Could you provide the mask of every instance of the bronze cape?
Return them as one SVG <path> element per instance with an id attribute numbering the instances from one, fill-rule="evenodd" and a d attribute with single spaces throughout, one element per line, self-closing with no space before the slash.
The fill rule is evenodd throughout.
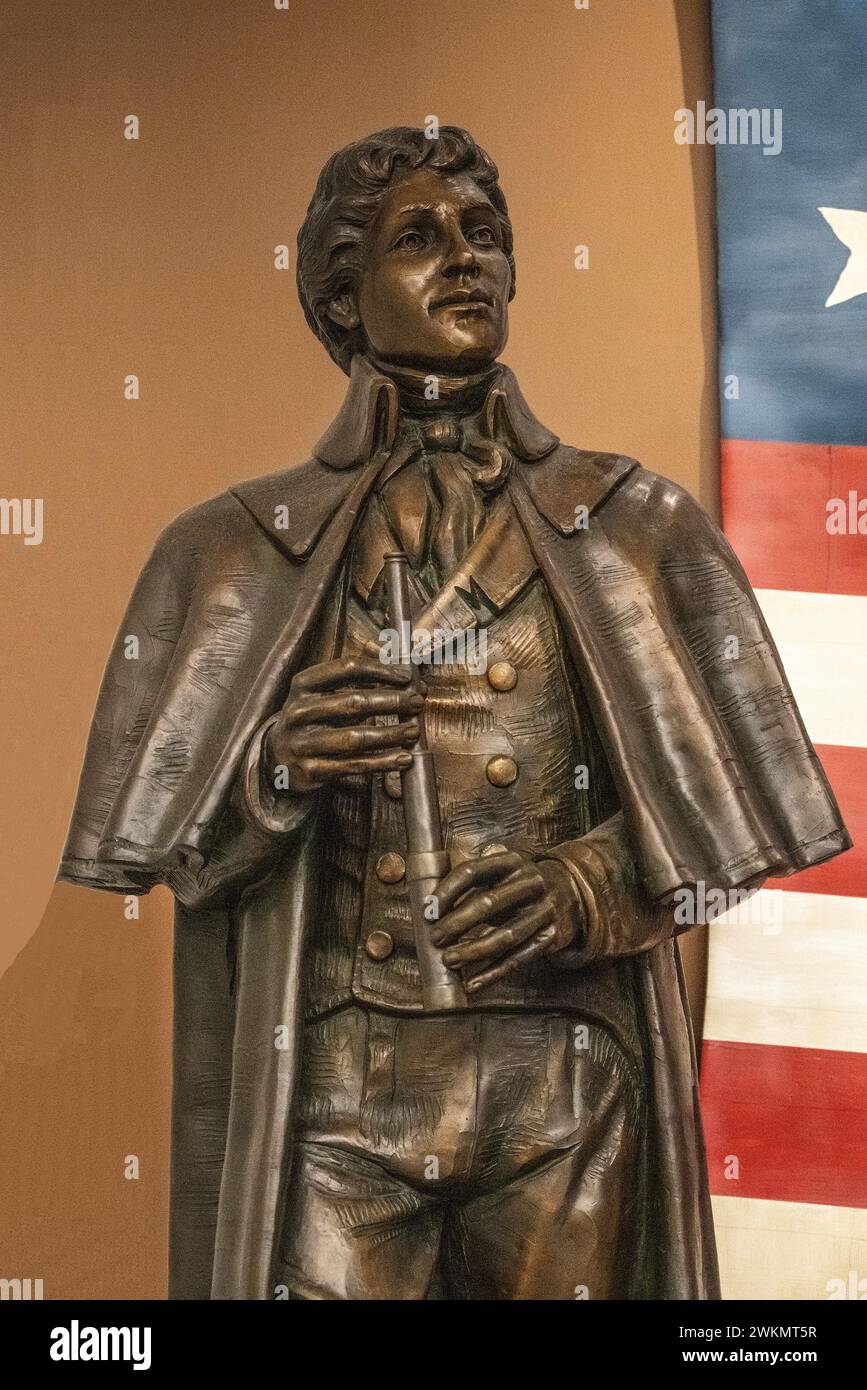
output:
<path id="1" fill-rule="evenodd" d="M 307 929 L 316 900 L 317 823 L 314 814 L 294 833 L 268 835 L 241 812 L 235 792 L 254 733 L 280 706 L 328 607 L 341 604 L 354 526 L 396 440 L 397 392 L 366 360 L 355 358 L 347 401 L 309 463 L 241 485 L 185 513 L 163 532 L 135 590 L 101 687 L 60 878 L 121 893 L 141 893 L 162 882 L 176 894 L 171 1297 L 265 1299 L 273 1296 L 274 1245 L 285 1205 Z M 851 844 L 746 577 L 725 539 L 686 492 L 627 458 L 564 447 L 532 416 L 507 368 L 500 369 L 516 463 L 506 487 L 554 601 L 613 775 L 643 884 L 655 901 L 696 882 L 730 889 L 820 863 Z M 648 1041 L 657 1238 L 642 1296 L 677 1299 L 717 1297 L 718 1283 L 692 1042 L 676 943 L 671 939 L 641 954 L 642 1002 Z M 294 1045 L 275 1048 L 274 1029 L 289 1023 Z M 122 638 L 139 637 L 139 660 L 125 660 Z M 740 641 L 738 660 L 725 655 L 731 635 Z"/>

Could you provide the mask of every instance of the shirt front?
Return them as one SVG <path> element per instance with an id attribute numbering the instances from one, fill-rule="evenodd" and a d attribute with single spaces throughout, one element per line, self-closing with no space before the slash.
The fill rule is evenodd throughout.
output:
<path id="1" fill-rule="evenodd" d="M 445 844 L 453 863 L 507 848 L 533 855 L 588 832 L 599 817 L 578 768 L 592 766 L 595 789 L 604 775 L 602 754 L 585 710 L 553 604 L 507 494 L 496 488 L 484 495 L 472 541 L 449 576 L 439 573 L 432 540 L 444 514 L 431 475 L 441 450 L 418 452 L 382 482 L 364 512 L 353 548 L 340 654 L 377 656 L 387 624 L 382 555 L 402 547 L 412 560 L 413 631 L 455 635 L 458 640 L 422 668 L 428 691 L 424 713 L 427 741 L 434 758 Z M 346 778 L 332 785 L 324 799 L 318 923 L 309 958 L 307 1017 L 316 1017 L 352 999 L 373 1006 L 417 1012 L 423 1008 L 405 874 L 406 840 L 398 773 Z M 551 957 L 523 966 L 474 998 L 474 1009 L 556 1009 L 600 1019 L 633 1048 L 637 1044 L 629 962 L 606 962 L 578 974 Z"/>

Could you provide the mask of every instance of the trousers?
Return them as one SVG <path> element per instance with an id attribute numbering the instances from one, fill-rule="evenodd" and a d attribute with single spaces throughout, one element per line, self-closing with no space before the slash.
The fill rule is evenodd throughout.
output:
<path id="1" fill-rule="evenodd" d="M 293 1168 L 281 1241 L 279 1278 L 290 1298 L 346 1300 L 517 1300 L 609 1299 L 627 1296 L 640 1203 L 639 1174 L 646 1108 L 641 1069 L 606 1027 L 569 1014 L 469 1012 L 445 1016 L 403 1016 L 351 1005 L 306 1026 Z"/>

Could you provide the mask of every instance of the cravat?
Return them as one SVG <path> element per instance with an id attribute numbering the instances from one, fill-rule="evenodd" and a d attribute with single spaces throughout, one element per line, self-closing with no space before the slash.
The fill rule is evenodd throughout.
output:
<path id="1" fill-rule="evenodd" d="M 429 559 L 440 585 L 453 572 L 478 534 L 485 517 L 486 498 L 503 486 L 511 465 L 511 455 L 506 448 L 483 434 L 474 419 L 463 420 L 439 414 L 417 424 L 419 440 L 428 464 L 430 483 L 440 510 L 431 533 Z"/>

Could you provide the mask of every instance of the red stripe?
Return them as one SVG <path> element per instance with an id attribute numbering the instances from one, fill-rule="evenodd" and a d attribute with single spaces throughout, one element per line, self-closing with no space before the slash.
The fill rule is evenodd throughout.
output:
<path id="1" fill-rule="evenodd" d="M 867 898 L 867 748 L 817 745 L 816 750 L 839 804 L 842 816 L 853 841 L 853 848 L 820 866 L 804 871 L 786 879 L 769 880 L 766 887 Z"/>
<path id="2" fill-rule="evenodd" d="M 718 1195 L 867 1208 L 867 1054 L 713 1041 L 704 1042 L 701 1089 L 711 1191 Z M 724 1176 L 737 1159 L 737 1180 Z"/>
<path id="3" fill-rule="evenodd" d="M 867 447 L 765 441 L 723 440 L 721 478 L 724 528 L 754 587 L 813 592 L 867 595 L 867 515 L 862 519 L 865 534 L 830 535 L 826 529 L 829 499 L 841 499 L 848 506 L 850 492 L 867 502 Z"/>

